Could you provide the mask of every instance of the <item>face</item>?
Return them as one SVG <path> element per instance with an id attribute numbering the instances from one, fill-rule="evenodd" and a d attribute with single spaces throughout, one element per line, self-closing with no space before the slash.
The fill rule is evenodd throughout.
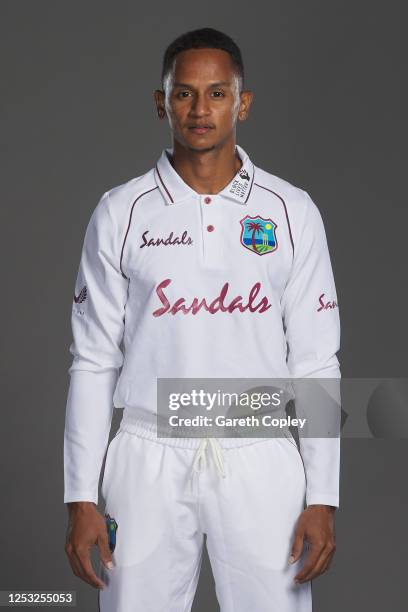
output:
<path id="1" fill-rule="evenodd" d="M 218 49 L 192 49 L 179 53 L 175 59 L 172 72 L 165 81 L 165 92 L 155 91 L 155 99 L 159 118 L 167 117 L 175 140 L 187 149 L 195 151 L 204 151 L 222 147 L 228 140 L 235 140 L 236 121 L 246 119 L 252 99 L 252 93 L 248 91 L 239 92 L 240 83 L 229 53 Z"/>

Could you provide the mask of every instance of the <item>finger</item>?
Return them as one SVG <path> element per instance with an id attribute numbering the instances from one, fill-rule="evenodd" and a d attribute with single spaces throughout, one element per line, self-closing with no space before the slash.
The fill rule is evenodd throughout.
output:
<path id="1" fill-rule="evenodd" d="M 313 569 L 316 565 L 319 560 L 324 549 L 324 544 L 315 542 L 311 546 L 308 553 L 304 564 L 302 568 L 298 574 L 294 578 L 295 582 L 303 582 Z"/>
<path id="2" fill-rule="evenodd" d="M 323 565 L 320 570 L 319 575 L 326 573 L 329 568 L 330 564 L 329 560 L 326 560 L 326 561 Z"/>
<path id="3" fill-rule="evenodd" d="M 75 557 L 75 556 L 72 549 L 68 552 L 67 550 L 67 554 L 70 565 L 73 572 L 77 577 L 80 577 L 80 567 L 78 562 Z"/>
<path id="4" fill-rule="evenodd" d="M 317 562 L 315 566 L 309 574 L 305 576 L 305 581 L 313 580 L 324 572 L 324 567 L 326 566 L 328 557 L 331 553 L 324 551 L 321 556 Z"/>
<path id="5" fill-rule="evenodd" d="M 83 580 L 87 582 L 93 586 L 99 588 L 104 588 L 105 584 L 96 574 L 93 567 L 90 559 L 89 550 L 77 549 L 75 552 L 76 559 L 79 564 L 80 568 L 80 576 Z"/>
<path id="6" fill-rule="evenodd" d="M 322 574 L 328 571 L 330 568 L 334 555 L 335 550 L 331 550 L 333 551 L 329 554 L 325 563 L 321 570 L 320 574 Z"/>
<path id="7" fill-rule="evenodd" d="M 101 561 L 107 569 L 111 569 L 114 567 L 112 555 L 109 545 L 109 539 L 106 531 L 105 530 L 98 536 L 97 543 L 99 550 L 100 559 Z"/>
<path id="8" fill-rule="evenodd" d="M 321 551 L 319 555 L 314 564 L 307 567 L 305 566 L 296 578 L 294 579 L 301 583 L 311 580 L 323 573 L 323 568 L 327 563 L 332 553 L 332 548 L 330 545 L 326 545 Z"/>
<path id="9" fill-rule="evenodd" d="M 323 559 L 322 565 L 318 564 L 315 569 L 316 574 L 309 579 L 312 579 L 322 574 L 328 570 L 331 564 L 336 548 L 335 541 L 331 541 L 327 543 L 322 555 Z"/>
<path id="10" fill-rule="evenodd" d="M 79 569 L 78 577 L 85 582 L 98 589 L 102 589 L 106 586 L 92 570 L 85 569 L 81 560 L 77 557 L 77 562 Z"/>
<path id="11" fill-rule="evenodd" d="M 289 558 L 289 563 L 295 563 L 300 557 L 303 551 L 304 545 L 304 531 L 299 529 L 300 530 L 296 530 L 294 539 L 291 551 L 291 555 Z"/>
<path id="12" fill-rule="evenodd" d="M 85 577 L 82 566 L 79 558 L 73 551 L 70 558 L 70 564 L 73 572 L 75 576 L 89 584 L 93 584 Z"/>

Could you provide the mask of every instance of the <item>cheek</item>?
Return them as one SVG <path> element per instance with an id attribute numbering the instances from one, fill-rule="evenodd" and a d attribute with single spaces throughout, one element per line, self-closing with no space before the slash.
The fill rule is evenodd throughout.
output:
<path id="1" fill-rule="evenodd" d="M 172 129 L 178 125 L 179 123 L 179 119 L 178 115 L 173 112 L 172 113 L 170 109 L 166 109 L 168 119 L 170 128 Z"/>
<path id="2" fill-rule="evenodd" d="M 240 105 L 240 100 L 238 99 L 237 98 L 234 102 L 232 113 L 233 117 L 233 121 L 235 122 L 238 116 Z"/>
<path id="3" fill-rule="evenodd" d="M 229 106 L 228 108 L 222 110 L 219 115 L 220 123 L 226 127 L 230 128 L 235 122 L 237 111 Z"/>
<path id="4" fill-rule="evenodd" d="M 177 126 L 182 125 L 186 118 L 186 117 L 188 110 L 179 108 L 175 110 L 174 107 L 166 106 L 166 110 L 170 125 L 173 126 Z"/>
<path id="5" fill-rule="evenodd" d="M 167 114 L 168 122 L 171 129 L 173 129 L 174 125 L 172 116 L 168 113 Z"/>

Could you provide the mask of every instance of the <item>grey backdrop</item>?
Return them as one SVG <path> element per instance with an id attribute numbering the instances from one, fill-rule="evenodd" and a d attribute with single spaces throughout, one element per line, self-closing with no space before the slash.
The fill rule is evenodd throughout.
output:
<path id="1" fill-rule="evenodd" d="M 148 170 L 171 139 L 167 125 L 156 120 L 151 93 L 158 84 L 164 46 L 183 31 L 208 25 L 227 31 L 242 47 L 249 86 L 256 92 L 251 119 L 238 130 L 238 141 L 250 154 L 256 164 L 308 190 L 323 214 L 332 257 L 342 317 L 341 363 L 343 376 L 405 377 L 407 332 L 406 233 L 406 98 L 405 14 L 395 5 L 376 2 L 276 1 L 268 5 L 254 2 L 157 3 L 18 1 L 2 1 L 0 9 L 2 84 L 1 108 L 2 159 L 2 377 L 0 589 L 76 589 L 80 612 L 97 610 L 96 591 L 72 575 L 64 551 L 66 509 L 63 503 L 62 440 L 68 378 L 71 300 L 85 227 L 102 192 Z M 408 497 L 406 484 L 407 440 L 347 440 L 343 442 L 341 508 L 337 516 L 338 550 L 330 572 L 314 582 L 315 612 L 406 610 L 406 518 Z M 206 558 L 194 607 L 195 612 L 218 610 L 210 567 Z"/>

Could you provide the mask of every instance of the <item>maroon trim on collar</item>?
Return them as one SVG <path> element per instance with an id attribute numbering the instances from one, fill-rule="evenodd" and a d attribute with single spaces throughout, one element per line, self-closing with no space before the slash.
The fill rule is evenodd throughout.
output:
<path id="1" fill-rule="evenodd" d="M 158 169 L 158 165 L 156 163 L 156 170 L 160 180 L 171 202 L 174 203 L 174 201 L 165 184 L 164 183 L 162 178 Z"/>
<path id="2" fill-rule="evenodd" d="M 120 262 L 120 268 L 122 275 L 125 279 L 129 280 L 129 279 L 124 273 L 122 267 L 122 262 L 125 244 L 130 227 L 132 218 L 133 210 L 134 207 L 137 201 L 145 195 L 153 191 L 159 187 L 157 186 L 144 192 L 137 197 L 134 201 L 131 208 L 127 230 L 124 239 L 121 251 Z"/>
<path id="3" fill-rule="evenodd" d="M 293 255 L 294 255 L 294 244 L 292 234 L 291 227 L 287 210 L 286 204 L 283 198 L 278 194 L 274 191 L 268 188 L 257 183 L 255 183 L 255 185 L 263 189 L 268 191 L 273 194 L 280 199 L 283 205 L 285 212 L 287 222 L 288 226 L 289 234 L 291 242 Z"/>

